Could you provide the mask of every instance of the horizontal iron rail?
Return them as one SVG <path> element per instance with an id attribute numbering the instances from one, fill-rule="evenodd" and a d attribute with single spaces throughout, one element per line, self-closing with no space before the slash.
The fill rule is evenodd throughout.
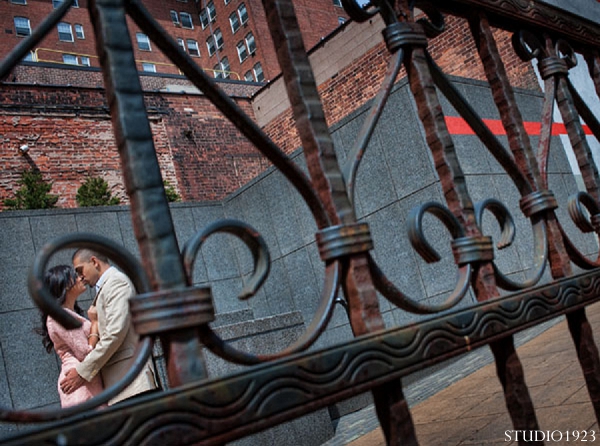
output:
<path id="1" fill-rule="evenodd" d="M 97 413 L 93 424 L 89 423 L 90 412 L 54 423 L 51 427 L 25 435 L 6 439 L 5 445 L 21 445 L 25 437 L 28 444 L 96 444 L 109 445 L 126 444 L 135 445 L 160 438 L 166 445 L 173 439 L 163 430 L 165 424 L 174 423 L 178 442 L 184 444 L 200 442 L 207 445 L 222 444 L 309 413 L 315 410 L 364 392 L 382 384 L 448 359 L 558 316 L 584 307 L 600 300 L 600 269 L 542 286 L 426 320 L 417 325 L 391 329 L 359 337 L 319 351 L 299 354 L 226 377 L 200 383 L 189 384 L 164 393 L 147 396 Z"/>
<path id="2" fill-rule="evenodd" d="M 520 0 L 417 0 L 416 6 L 425 10 L 432 9 L 464 17 L 468 17 L 484 11 L 491 25 L 510 31 L 514 31 L 525 28 L 531 31 L 535 29 L 568 39 L 572 46 L 579 52 L 585 52 L 590 46 L 596 48 L 600 42 L 600 28 L 597 23 L 567 11 L 537 0 L 526 1 Z"/>

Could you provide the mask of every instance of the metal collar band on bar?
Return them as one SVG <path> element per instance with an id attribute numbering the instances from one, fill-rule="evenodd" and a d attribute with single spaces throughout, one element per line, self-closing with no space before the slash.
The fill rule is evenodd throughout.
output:
<path id="1" fill-rule="evenodd" d="M 543 190 L 534 192 L 522 198 L 519 204 L 525 216 L 529 218 L 538 213 L 558 208 L 558 203 L 552 192 L 548 190 Z"/>
<path id="2" fill-rule="evenodd" d="M 319 249 L 320 256 L 323 261 L 331 260 L 353 254 L 367 252 L 374 247 L 369 228 L 368 223 L 356 223 L 358 224 L 333 226 L 320 231 L 316 235 L 316 239 Z"/>
<path id="3" fill-rule="evenodd" d="M 546 57 L 539 62 L 538 66 L 542 79 L 546 79 L 551 77 L 556 74 L 567 75 L 569 70 L 568 66 L 566 61 L 560 58 L 556 57 Z"/>
<path id="4" fill-rule="evenodd" d="M 452 240 L 451 245 L 456 264 L 460 265 L 477 262 L 486 261 L 490 261 L 494 259 L 493 242 L 491 236 L 479 236 L 475 237 L 463 237 Z"/>
<path id="5" fill-rule="evenodd" d="M 393 23 L 389 25 L 382 31 L 388 50 L 393 53 L 402 47 L 407 46 L 413 46 L 426 47 L 428 43 L 426 35 L 421 24 L 417 23 L 405 23 Z"/>
<path id="6" fill-rule="evenodd" d="M 158 291 L 135 296 L 130 299 L 130 307 L 132 315 L 132 321 L 136 331 L 140 335 L 151 335 L 172 330 L 200 326 L 215 321 L 215 312 L 210 287 L 192 287 L 187 289 Z"/>

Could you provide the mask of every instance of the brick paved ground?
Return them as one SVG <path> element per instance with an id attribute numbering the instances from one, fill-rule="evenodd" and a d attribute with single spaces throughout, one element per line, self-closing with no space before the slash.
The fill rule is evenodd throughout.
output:
<path id="1" fill-rule="evenodd" d="M 545 431 L 588 431 L 587 442 L 567 440 L 546 442 L 547 445 L 600 444 L 600 435 L 584 380 L 566 323 L 563 319 L 541 334 L 526 342 L 517 349 L 525 370 L 525 376 L 535 408 L 540 428 Z M 518 443 L 508 440 L 505 432 L 513 429 L 505 407 L 501 387 L 495 373 L 494 364 L 488 364 L 422 401 L 412 404 L 410 394 L 407 399 L 412 406 L 412 414 L 421 446 L 511 445 Z M 360 432 L 360 425 L 369 432 L 352 441 L 336 444 L 348 444 L 352 446 L 381 446 L 385 444 L 371 407 L 362 411 L 362 420 L 354 420 L 354 432 Z M 593 328 L 596 342 L 600 346 L 600 305 L 596 304 L 587 308 L 587 314 Z M 592 442 L 590 430 L 594 430 L 597 440 Z"/>

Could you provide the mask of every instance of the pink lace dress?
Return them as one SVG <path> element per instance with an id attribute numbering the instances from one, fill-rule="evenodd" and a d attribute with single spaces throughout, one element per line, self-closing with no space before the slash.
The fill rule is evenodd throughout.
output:
<path id="1" fill-rule="evenodd" d="M 83 317 L 68 309 L 65 309 L 83 323 L 81 328 L 73 330 L 67 330 L 49 316 L 47 320 L 47 327 L 50 338 L 54 344 L 54 348 L 60 359 L 62 364 L 58 384 L 63 379 L 67 371 L 77 366 L 93 348 L 88 345 L 87 336 L 90 334 L 91 322 Z M 58 392 L 60 397 L 61 407 L 67 407 L 82 403 L 101 392 L 103 387 L 100 375 L 98 374 L 89 382 L 70 394 L 64 394 L 57 383 Z"/>

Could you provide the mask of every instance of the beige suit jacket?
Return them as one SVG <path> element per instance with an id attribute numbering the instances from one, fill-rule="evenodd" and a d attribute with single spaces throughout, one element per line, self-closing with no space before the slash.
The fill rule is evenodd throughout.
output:
<path id="1" fill-rule="evenodd" d="M 89 381 L 100 372 L 106 389 L 121 379 L 130 368 L 138 338 L 131 323 L 128 300 L 134 293 L 134 287 L 128 277 L 117 269 L 113 267 L 105 272 L 105 278 L 92 304 L 96 306 L 98 315 L 99 340 L 96 346 L 76 368 L 80 376 Z M 150 360 L 134 381 L 119 394 L 109 401 L 110 405 L 137 394 L 157 387 L 154 369 Z"/>

